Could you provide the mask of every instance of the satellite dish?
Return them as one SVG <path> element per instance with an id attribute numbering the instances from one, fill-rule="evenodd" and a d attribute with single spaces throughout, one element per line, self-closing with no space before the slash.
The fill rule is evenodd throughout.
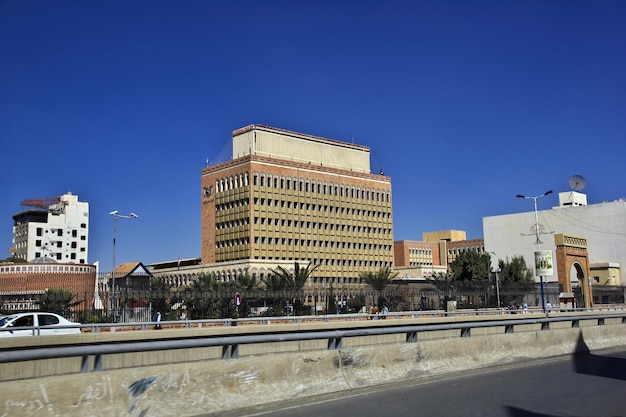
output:
<path id="1" fill-rule="evenodd" d="M 585 186 L 586 182 L 585 178 L 581 175 L 573 175 L 569 180 L 569 185 L 571 189 L 577 192 L 582 190 Z"/>

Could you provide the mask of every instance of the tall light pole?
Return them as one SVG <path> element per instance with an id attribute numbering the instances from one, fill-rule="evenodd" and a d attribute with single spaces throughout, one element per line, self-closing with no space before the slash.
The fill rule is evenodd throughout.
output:
<path id="1" fill-rule="evenodd" d="M 553 190 L 549 190 L 542 194 L 537 196 L 525 196 L 520 194 L 516 195 L 517 198 L 532 199 L 534 203 L 535 225 L 536 247 L 537 252 L 541 251 L 540 246 L 541 242 L 539 236 L 539 227 L 537 205 L 537 200 L 542 197 L 546 196 L 554 192 Z M 542 307 L 542 312 L 546 313 L 545 312 L 545 303 L 543 275 L 541 275 L 540 278 L 541 295 Z"/>
<path id="2" fill-rule="evenodd" d="M 500 297 L 499 286 L 498 273 L 501 272 L 500 268 L 495 268 L 494 272 L 495 274 L 496 289 L 497 295 L 497 308 L 499 311 L 500 307 Z M 496 254 L 496 252 L 489 252 L 489 254 L 497 255 Z"/>
<path id="3" fill-rule="evenodd" d="M 136 214 L 131 212 L 129 215 L 122 215 L 118 213 L 118 210 L 115 210 L 109 213 L 113 218 L 113 259 L 111 277 L 112 280 L 111 285 L 111 311 L 114 321 L 115 319 L 115 302 L 116 304 L 115 295 L 115 278 L 114 274 L 116 262 L 116 224 L 117 220 L 122 219 L 134 219 L 138 217 Z"/>

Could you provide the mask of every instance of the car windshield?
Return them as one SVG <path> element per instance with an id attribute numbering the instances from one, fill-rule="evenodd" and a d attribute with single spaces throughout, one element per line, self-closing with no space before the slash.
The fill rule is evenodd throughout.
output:
<path id="1" fill-rule="evenodd" d="M 13 319 L 14 316 L 3 316 L 1 317 L 0 318 L 0 328 L 5 326 L 9 321 Z"/>

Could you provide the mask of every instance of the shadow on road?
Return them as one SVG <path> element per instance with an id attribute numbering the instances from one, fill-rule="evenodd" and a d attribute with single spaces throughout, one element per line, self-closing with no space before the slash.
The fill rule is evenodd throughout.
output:
<path id="1" fill-rule="evenodd" d="M 506 407 L 507 412 L 510 417 L 558 417 L 558 416 L 541 413 L 538 413 L 514 407 L 508 406 L 510 407 Z"/>
<path id="2" fill-rule="evenodd" d="M 575 372 L 588 375 L 622 380 L 626 380 L 626 358 L 596 355 L 591 353 L 580 332 L 577 344 L 576 354 L 574 355 L 573 362 Z"/>

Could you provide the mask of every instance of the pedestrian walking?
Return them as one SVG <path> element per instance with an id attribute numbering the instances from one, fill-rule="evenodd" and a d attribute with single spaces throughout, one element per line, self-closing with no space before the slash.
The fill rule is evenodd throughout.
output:
<path id="1" fill-rule="evenodd" d="M 161 322 L 161 313 L 157 311 L 154 316 L 153 319 L 154 324 L 155 323 L 154 327 L 155 331 L 157 329 L 162 329 L 160 322 Z"/>

